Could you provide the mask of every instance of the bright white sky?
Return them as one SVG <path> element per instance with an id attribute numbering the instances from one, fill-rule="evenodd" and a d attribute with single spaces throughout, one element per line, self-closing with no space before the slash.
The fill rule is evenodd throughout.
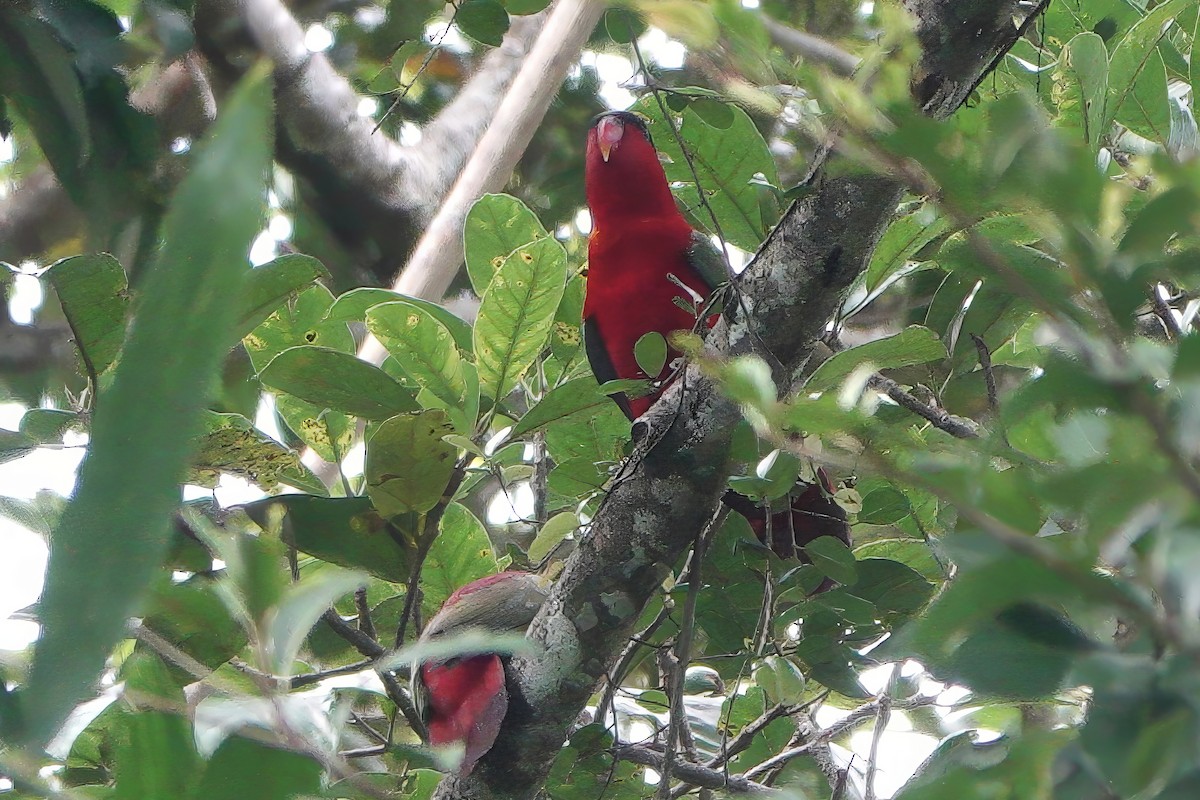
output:
<path id="1" fill-rule="evenodd" d="M 13 618 L 14 613 L 38 600 L 47 561 L 47 546 L 40 535 L 0 515 L 0 653 L 25 649 L 36 637 L 39 629 L 34 622 Z M 41 491 L 66 497 L 71 494 L 87 436 L 76 435 L 62 448 L 44 448 L 0 466 L 0 495 L 32 501 Z M 936 745 L 936 739 L 913 731 L 905 714 L 892 715 L 879 755 L 878 797 L 889 798 Z M 602 80 L 601 97 L 610 108 L 626 108 L 636 97 L 622 86 L 636 74 L 632 61 L 620 55 L 587 51 L 581 59 L 583 65 L 595 67 Z M 45 298 L 36 274 L 44 267 L 29 263 L 23 265 L 7 310 L 14 322 L 28 325 Z M 273 191 L 270 204 L 274 211 L 268 225 L 253 244 L 249 258 L 254 265 L 264 263 L 277 256 L 279 243 L 289 240 L 293 225 Z M 257 487 L 226 475 L 214 493 L 198 487 L 184 487 L 185 498 L 214 495 L 223 506 L 246 502 L 264 496 Z M 683 63 L 685 47 L 653 27 L 639 41 L 647 56 L 664 67 L 678 67 Z M 529 515 L 533 496 L 517 492 L 513 494 L 517 509 L 505 508 L 508 502 L 501 498 L 488 516 L 500 519 Z M 26 409 L 18 403 L 0 403 L 0 428 L 16 430 Z M 872 733 L 869 725 L 850 739 L 856 765 L 866 764 Z M 329 31 L 318 25 L 308 30 L 305 43 L 314 51 L 327 49 L 333 41 Z M 269 399 L 260 406 L 255 422 L 264 432 L 280 437 Z M 864 675 L 864 683 L 871 692 L 883 689 L 891 669 L 885 666 Z M 442 45 L 463 50 L 467 45 L 454 30 L 447 32 Z M 818 723 L 828 725 L 844 713 L 828 707 L 818 714 Z M 0 163 L 11 161 L 14 155 L 11 141 L 0 138 Z M 361 448 L 351 456 L 346 474 L 361 474 Z M 359 112 L 368 117 L 378 111 L 375 99 L 365 97 Z M 951 702 L 962 693 L 953 687 L 943 693 L 942 702 Z M 410 142 L 419 139 L 420 131 L 412 126 L 401 135 Z M 184 152 L 191 143 L 181 139 L 173 149 Z M 927 681 L 927 693 L 936 693 L 943 687 Z M 759 0 L 741 0 L 744 7 L 757 8 Z M 590 220 L 581 216 L 579 228 L 590 228 Z M 436 38 L 443 29 L 432 25 L 429 33 Z M 838 749 L 840 757 L 848 762 L 852 753 Z M 906 673 L 920 668 L 913 663 L 904 667 Z M 0 183 L 0 198 L 7 194 L 8 187 Z"/>

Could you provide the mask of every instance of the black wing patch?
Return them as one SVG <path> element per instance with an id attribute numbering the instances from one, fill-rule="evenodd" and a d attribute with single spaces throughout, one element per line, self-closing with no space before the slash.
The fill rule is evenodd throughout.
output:
<path id="1" fill-rule="evenodd" d="M 600 384 L 620 378 L 605 348 L 598 328 L 598 324 L 594 318 L 590 318 L 583 321 L 585 351 L 593 372 Z M 622 391 L 609 395 L 630 420 L 635 419 L 628 399 Z"/>

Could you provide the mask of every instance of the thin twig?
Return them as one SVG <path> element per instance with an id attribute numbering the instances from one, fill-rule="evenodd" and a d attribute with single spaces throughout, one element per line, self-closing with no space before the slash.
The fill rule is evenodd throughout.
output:
<path id="1" fill-rule="evenodd" d="M 989 409 L 994 412 L 999 409 L 997 387 L 989 348 L 983 338 L 973 333 L 969 334 L 977 349 L 980 366 L 985 378 Z"/>
<path id="2" fill-rule="evenodd" d="M 597 708 L 595 719 L 603 725 L 612 706 L 615 695 L 626 675 L 630 669 L 640 647 L 644 645 L 647 639 L 654 634 L 669 617 L 672 609 L 670 603 L 665 603 L 655 619 L 641 631 L 633 635 L 625 645 L 615 664 L 607 673 L 605 691 Z M 685 571 L 689 568 L 685 566 Z"/>
<path id="3" fill-rule="evenodd" d="M 334 608 L 328 608 L 321 617 L 333 630 L 333 632 L 353 646 L 361 654 L 371 659 L 378 659 L 387 651 L 375 639 L 367 635 L 362 631 L 346 622 Z"/>
<path id="4" fill-rule="evenodd" d="M 261 681 L 273 681 L 279 683 L 286 682 L 289 689 L 297 689 L 315 684 L 327 678 L 361 672 L 372 667 L 374 659 L 366 659 L 350 664 L 311 673 L 307 673 L 286 678 L 280 677 L 260 670 L 237 658 L 233 658 L 229 662 L 232 667 L 241 672 Z"/>
<path id="5" fill-rule="evenodd" d="M 665 773 L 672 774 L 675 757 L 675 746 L 683 730 L 688 724 L 683 698 L 686 671 L 690 660 L 692 641 L 694 637 L 696 611 L 702 579 L 702 563 L 712 538 L 724 522 L 731 509 L 722 503 L 700 533 L 693 548 L 691 560 L 692 566 L 688 581 L 688 593 L 685 601 L 680 628 L 674 649 L 674 665 L 673 683 L 669 697 L 670 703 L 669 725 L 664 757 Z M 661 788 L 664 799 L 669 797 L 669 780 L 664 780 Z"/>
<path id="6" fill-rule="evenodd" d="M 1177 340 L 1186 335 L 1175 315 L 1174 311 L 1160 292 L 1162 285 L 1156 283 L 1151 287 L 1150 296 L 1153 309 L 1155 314 L 1162 322 L 1170 339 Z"/>
<path id="7" fill-rule="evenodd" d="M 901 387 L 893 380 L 877 373 L 871 376 L 868 381 L 868 386 L 882 392 L 899 405 L 924 419 L 937 428 L 957 438 L 969 439 L 978 437 L 978 424 L 971 420 L 952 414 L 944 409 L 923 402 Z"/>
<path id="8" fill-rule="evenodd" d="M 791 55 L 800 57 L 823 64 L 836 74 L 843 77 L 851 77 L 861 63 L 861 59 L 843 50 L 836 45 L 822 38 L 780 23 L 767 14 L 763 13 L 758 16 L 773 43 Z"/>
<path id="9" fill-rule="evenodd" d="M 356 712 L 352 710 L 350 713 L 352 719 L 369 737 L 374 739 L 379 743 L 385 745 L 390 745 L 390 736 L 385 736 L 380 733 Z"/>
<path id="10" fill-rule="evenodd" d="M 647 766 L 659 772 L 663 783 L 669 783 L 669 778 L 673 777 L 695 786 L 726 791 L 732 794 L 749 794 L 765 796 L 777 796 L 781 794 L 780 790 L 773 789 L 740 776 L 727 776 L 723 773 L 697 764 L 687 763 L 674 763 L 668 773 L 662 754 L 646 746 L 624 745 L 613 748 L 611 752 L 615 758 Z"/>
<path id="11" fill-rule="evenodd" d="M 749 724 L 745 725 L 734 739 L 727 743 L 718 755 L 709 760 L 707 766 L 711 768 L 718 768 L 728 763 L 729 760 L 749 747 L 760 732 L 773 722 L 787 715 L 789 711 L 787 706 L 779 704 L 769 708 L 761 715 Z"/>
<path id="12" fill-rule="evenodd" d="M 422 531 L 418 538 L 417 549 L 413 559 L 406 591 L 405 604 L 397 629 L 393 646 L 398 649 L 403 645 L 408 626 L 416 613 L 419 594 L 419 581 L 424 562 L 439 532 L 440 522 L 445 512 L 465 478 L 467 465 L 473 457 L 468 453 L 459 459 L 437 504 L 425 514 Z"/>
<path id="13" fill-rule="evenodd" d="M 892 706 L 891 694 L 898 676 L 900 664 L 892 664 L 889 677 L 887 682 L 877 698 L 878 710 L 869 751 L 868 762 L 865 780 L 865 800 L 876 800 L 875 781 L 876 777 L 879 747 L 885 730 L 890 721 Z"/>
<path id="14" fill-rule="evenodd" d="M 873 700 L 854 709 L 844 718 L 823 729 L 819 729 L 816 734 L 803 744 L 785 750 L 748 769 L 743 776 L 750 778 L 765 773 L 778 766 L 805 755 L 812 755 L 814 749 L 823 744 L 827 744 L 867 720 L 875 718 L 881 709 L 879 700 Z M 910 710 L 937 704 L 937 697 L 917 696 L 904 700 L 891 702 L 890 708 L 897 710 Z"/>
<path id="15" fill-rule="evenodd" d="M 334 609 L 330 608 L 321 617 L 333 630 L 337 635 L 350 644 L 362 655 L 373 660 L 377 659 L 386 652 L 379 643 L 345 621 Z M 384 686 L 387 695 L 404 716 L 414 731 L 424 736 L 424 726 L 409 695 L 401 686 L 393 671 L 376 671 Z M 398 668 L 394 671 L 405 674 L 406 668 Z"/>
<path id="16" fill-rule="evenodd" d="M 376 632 L 372 620 L 368 601 L 366 588 L 363 587 L 356 590 L 354 595 L 355 599 L 355 604 L 358 616 L 358 629 L 367 636 L 376 640 Z"/>

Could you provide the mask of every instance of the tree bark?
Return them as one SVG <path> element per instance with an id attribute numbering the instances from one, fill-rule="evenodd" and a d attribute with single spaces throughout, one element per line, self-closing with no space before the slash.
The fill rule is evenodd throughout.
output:
<path id="1" fill-rule="evenodd" d="M 657 590 L 667 569 L 676 562 L 714 511 L 724 490 L 730 432 L 741 414 L 693 364 L 636 427 L 648 426 L 623 474 L 610 491 L 528 634 L 544 650 L 536 657 L 515 657 L 510 668 L 511 710 L 495 746 L 468 777 L 446 777 L 434 795 L 440 799 L 531 798 L 540 789 L 571 724 L 625 643 L 643 607 Z M 901 182 L 886 176 L 857 176 L 818 181 L 813 192 L 790 207 L 739 281 L 748 311 L 721 320 L 711 333 L 707 345 L 725 356 L 769 350 L 778 378 L 786 380 L 804 363 L 825 326 L 865 267 L 901 196 Z M 1046 4 L 1005 3 L 998 12 L 993 3 L 956 0 L 909 0 L 906 5 L 916 18 L 924 55 L 913 83 L 914 96 L 928 114 L 941 119 L 954 111 Z"/>

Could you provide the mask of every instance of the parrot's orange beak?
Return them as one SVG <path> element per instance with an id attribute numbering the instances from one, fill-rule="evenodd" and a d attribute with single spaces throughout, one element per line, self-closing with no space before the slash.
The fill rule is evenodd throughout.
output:
<path id="1" fill-rule="evenodd" d="M 619 144 L 623 136 L 624 123 L 619 118 L 606 116 L 597 123 L 597 144 L 603 160 L 607 162 L 613 149 Z"/>

